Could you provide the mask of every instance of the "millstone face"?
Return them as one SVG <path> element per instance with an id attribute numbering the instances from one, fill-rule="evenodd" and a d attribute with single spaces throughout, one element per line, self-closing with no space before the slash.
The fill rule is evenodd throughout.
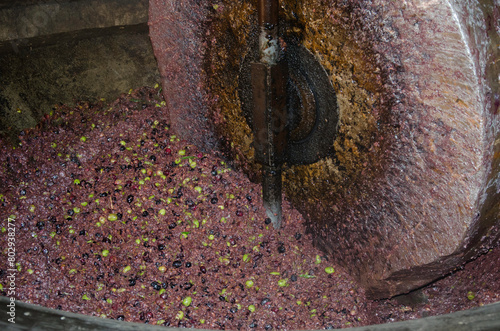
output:
<path id="1" fill-rule="evenodd" d="M 178 0 L 174 1 L 166 0 L 150 1 L 149 20 L 150 34 L 162 81 L 163 94 L 167 97 L 167 101 L 172 119 L 172 128 L 181 136 L 191 141 L 200 147 L 207 150 L 217 147 L 217 142 L 213 134 L 215 126 L 206 116 L 208 107 L 207 102 L 207 95 L 202 83 L 204 78 L 203 69 L 204 54 L 206 47 L 203 42 L 205 30 L 204 25 L 209 13 L 209 1 Z"/>
<path id="2" fill-rule="evenodd" d="M 350 270 L 374 298 L 388 297 L 409 291 L 440 277 L 491 246 L 499 238 L 498 223 L 500 216 L 500 158 L 499 81 L 499 10 L 493 1 L 341 1 L 281 1 L 284 38 L 298 41 L 314 55 L 327 72 L 337 95 L 339 126 L 332 155 L 313 164 L 292 166 L 285 171 L 284 186 L 288 198 L 309 220 L 316 243 L 328 251 L 333 259 Z M 252 176 L 258 168 L 253 162 L 252 137 L 238 98 L 238 74 L 256 23 L 255 9 L 249 1 L 198 1 L 150 0 L 151 38 L 163 80 L 164 93 L 171 109 L 174 128 L 180 136 L 208 149 L 225 147 L 236 163 Z"/>

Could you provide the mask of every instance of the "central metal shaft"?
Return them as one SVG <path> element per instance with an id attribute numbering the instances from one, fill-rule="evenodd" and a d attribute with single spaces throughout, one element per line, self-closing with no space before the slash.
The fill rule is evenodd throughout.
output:
<path id="1" fill-rule="evenodd" d="M 288 70 L 287 65 L 280 51 L 279 38 L 278 34 L 279 28 L 278 24 L 279 4 L 278 0 L 257 0 L 258 20 L 260 28 L 259 41 L 259 62 L 251 63 L 251 74 L 252 90 L 254 103 L 252 112 L 255 153 L 255 160 L 262 165 L 262 176 L 263 198 L 267 214 L 275 228 L 279 228 L 281 224 L 282 181 L 281 176 L 281 168 L 286 156 L 287 134 L 287 119 L 286 86 L 288 78 Z"/>

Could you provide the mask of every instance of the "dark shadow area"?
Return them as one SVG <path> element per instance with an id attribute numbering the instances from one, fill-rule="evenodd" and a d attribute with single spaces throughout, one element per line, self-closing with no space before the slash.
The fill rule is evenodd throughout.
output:
<path id="1" fill-rule="evenodd" d="M 15 138 L 22 129 L 35 126 L 44 114 L 48 114 L 56 103 L 72 105 L 78 100 L 94 101 L 101 98 L 112 100 L 120 94 L 142 86 L 152 86 L 159 81 L 159 75 L 149 39 L 147 23 L 132 26 L 82 30 L 71 33 L 65 33 L 35 38 L 25 41 L 21 40 L 12 45 L 12 50 L 0 53 L 0 134 Z"/>

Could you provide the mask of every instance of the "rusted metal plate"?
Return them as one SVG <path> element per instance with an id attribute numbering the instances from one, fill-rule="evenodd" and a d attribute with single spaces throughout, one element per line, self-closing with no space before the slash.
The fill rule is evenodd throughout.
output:
<path id="1" fill-rule="evenodd" d="M 283 60 L 287 62 L 289 80 L 287 90 L 287 98 L 288 111 L 285 117 L 290 131 L 288 137 L 286 153 L 286 159 L 289 164 L 311 164 L 330 154 L 338 127 L 338 109 L 335 91 L 332 86 L 327 73 L 319 63 L 313 54 L 303 47 L 291 44 L 287 44 L 286 49 L 286 56 Z M 252 114 L 254 99 L 251 90 L 251 77 L 255 75 L 250 69 L 254 55 L 247 54 L 239 72 L 239 85 L 238 96 L 243 114 L 252 129 L 255 120 Z M 254 158 L 258 157 L 258 146 L 254 143 L 255 154 Z"/>
<path id="2" fill-rule="evenodd" d="M 315 55 L 327 72 L 334 87 L 339 108 L 339 130 L 333 146 L 334 154 L 313 164 L 292 166 L 284 172 L 284 188 L 288 197 L 308 219 L 316 242 L 356 276 L 374 298 L 386 297 L 409 291 L 446 274 L 467 260 L 488 249 L 499 237 L 500 200 L 499 87 L 499 4 L 497 0 L 483 1 L 334 1 L 281 1 L 286 37 L 298 41 Z M 253 159 L 252 137 L 238 101 L 238 75 L 256 19 L 255 9 L 250 2 L 168 1 L 151 0 L 150 13 L 151 37 L 162 75 L 165 97 L 169 101 L 176 130 L 180 135 L 206 147 L 217 146 L 216 141 L 222 141 L 238 164 L 251 175 L 256 170 Z"/>

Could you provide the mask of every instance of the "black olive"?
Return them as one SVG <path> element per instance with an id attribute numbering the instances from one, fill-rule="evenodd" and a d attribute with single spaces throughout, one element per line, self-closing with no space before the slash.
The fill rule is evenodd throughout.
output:
<path id="1" fill-rule="evenodd" d="M 120 151 L 124 151 L 126 149 L 125 146 L 121 145 L 123 146 L 120 146 L 119 150 L 120 148 Z"/>
<path id="2" fill-rule="evenodd" d="M 106 192 L 102 192 L 104 193 L 100 193 L 100 197 L 105 197 L 109 194 Z"/>
<path id="3" fill-rule="evenodd" d="M 42 230 L 44 228 L 45 224 L 43 221 L 38 221 L 36 225 L 39 230 Z"/>
<path id="4" fill-rule="evenodd" d="M 122 321 L 124 321 L 125 318 L 124 315 L 118 315 L 117 318 L 117 320 Z"/>
<path id="5" fill-rule="evenodd" d="M 73 209 L 69 209 L 67 212 L 67 213 L 69 216 L 73 216 L 74 214 L 74 210 Z"/>
<path id="6" fill-rule="evenodd" d="M 151 283 L 151 285 L 153 288 L 154 289 L 158 291 L 162 288 L 161 287 L 160 283 L 159 283 L 156 281 L 155 281 Z"/>
<path id="7" fill-rule="evenodd" d="M 77 156 L 73 154 L 72 154 L 70 158 L 70 161 L 78 165 L 79 167 L 81 164 Z"/>
<path id="8" fill-rule="evenodd" d="M 188 269 L 189 268 L 192 266 L 191 262 L 186 262 L 185 265 Z"/>
<path id="9" fill-rule="evenodd" d="M 160 251 L 165 249 L 165 245 L 163 244 L 158 244 L 157 248 L 158 246 L 158 250 L 160 250 Z"/>
<path id="10" fill-rule="evenodd" d="M 272 222 L 270 218 L 266 218 L 265 220 L 265 224 L 268 225 L 272 223 L 270 222 Z"/>
<path id="11" fill-rule="evenodd" d="M 278 252 L 281 253 L 285 253 L 286 250 L 284 245 L 282 243 L 278 248 Z"/>
<path id="12" fill-rule="evenodd" d="M 210 201 L 212 204 L 216 204 L 218 202 L 218 198 L 217 197 L 213 197 Z"/>
<path id="13" fill-rule="evenodd" d="M 127 201 L 129 204 L 133 202 L 134 198 L 134 196 L 132 195 L 128 195 L 127 197 Z"/>
<path id="14" fill-rule="evenodd" d="M 21 189 L 20 191 L 20 195 L 23 196 L 27 195 L 26 194 L 26 190 L 25 189 Z"/>
<path id="15" fill-rule="evenodd" d="M 168 227 L 170 228 L 168 229 L 173 229 L 178 225 L 174 222 L 170 223 Z"/>
<path id="16" fill-rule="evenodd" d="M 129 279 L 129 286 L 135 286 L 136 282 L 136 280 L 132 278 L 133 279 Z"/>
<path id="17" fill-rule="evenodd" d="M 300 233 L 296 233 L 294 236 L 296 240 L 300 240 L 302 235 Z"/>
<path id="18" fill-rule="evenodd" d="M 149 215 L 148 211 L 143 211 L 142 215 L 143 217 L 147 217 Z"/>
<path id="19" fill-rule="evenodd" d="M 264 328 L 265 328 L 266 331 L 268 331 L 273 329 L 272 325 L 268 324 L 266 324 Z"/>
<path id="20" fill-rule="evenodd" d="M 176 268 L 180 268 L 182 266 L 182 262 L 179 260 L 177 260 L 173 262 L 173 266 Z"/>

